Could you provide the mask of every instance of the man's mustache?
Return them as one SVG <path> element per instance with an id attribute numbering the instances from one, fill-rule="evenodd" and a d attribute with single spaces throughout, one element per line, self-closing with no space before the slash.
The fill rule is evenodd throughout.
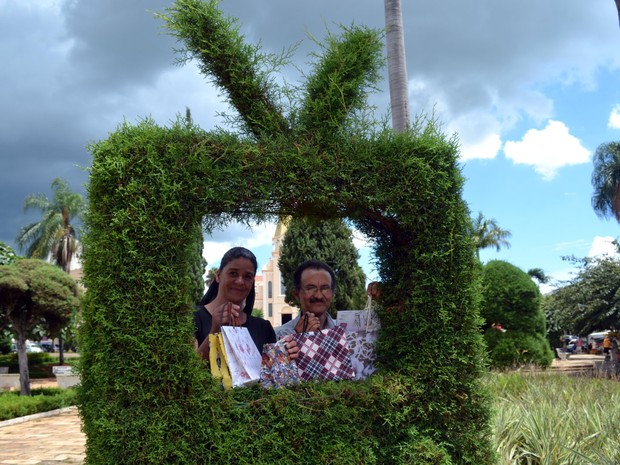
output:
<path id="1" fill-rule="evenodd" d="M 309 302 L 312 303 L 324 303 L 325 301 L 325 299 L 323 298 L 311 298 Z"/>

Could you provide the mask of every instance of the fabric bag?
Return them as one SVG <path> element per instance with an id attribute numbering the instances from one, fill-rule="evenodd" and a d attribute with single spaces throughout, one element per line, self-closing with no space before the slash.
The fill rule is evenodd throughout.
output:
<path id="1" fill-rule="evenodd" d="M 286 341 L 282 339 L 275 343 L 265 344 L 263 348 L 262 358 L 260 372 L 260 384 L 266 389 L 290 386 L 300 383 L 297 363 L 291 359 L 286 348 Z"/>
<path id="2" fill-rule="evenodd" d="M 352 364 L 355 372 L 355 380 L 365 379 L 375 371 L 376 349 L 376 342 L 381 326 L 378 316 L 373 307 L 372 299 L 369 296 L 364 310 L 346 310 L 337 312 L 337 321 L 338 325 L 343 326 L 345 331 Z"/>
<path id="3" fill-rule="evenodd" d="M 226 353 L 224 348 L 224 344 L 221 333 L 214 334 L 209 334 L 209 358 L 211 374 L 215 379 L 219 379 L 221 384 L 224 389 L 232 389 L 232 381 L 228 367 L 228 363 L 226 359 Z"/>
<path id="4" fill-rule="evenodd" d="M 350 358 L 346 336 L 343 328 L 337 327 L 314 332 L 292 334 L 293 339 L 297 341 L 299 349 L 297 364 L 299 372 L 299 377 L 303 380 L 321 379 L 326 380 L 346 380 L 353 379 L 355 375 Z"/>
<path id="5" fill-rule="evenodd" d="M 247 328 L 239 326 L 222 326 L 221 331 L 229 369 L 233 387 L 249 386 L 258 383 L 260 377 L 261 355 L 258 350 L 251 337 Z"/>
<path id="6" fill-rule="evenodd" d="M 232 318 L 232 326 L 221 326 L 221 333 L 209 334 L 209 359 L 211 372 L 213 377 L 220 380 L 224 389 L 229 389 L 233 387 L 246 386 L 257 383 L 260 377 L 261 356 L 252 339 L 247 328 L 239 326 L 237 318 Z"/>

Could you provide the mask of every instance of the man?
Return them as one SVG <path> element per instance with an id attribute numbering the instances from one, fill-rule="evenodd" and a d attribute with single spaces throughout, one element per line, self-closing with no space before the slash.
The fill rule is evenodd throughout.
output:
<path id="1" fill-rule="evenodd" d="M 336 287 L 336 278 L 333 269 L 325 263 L 317 260 L 307 260 L 300 265 L 294 273 L 293 278 L 294 289 L 293 294 L 295 298 L 300 304 L 301 310 L 298 316 L 282 326 L 275 328 L 276 335 L 278 339 L 289 334 L 321 330 L 336 327 L 336 321 L 329 315 L 328 310 L 331 305 Z"/>

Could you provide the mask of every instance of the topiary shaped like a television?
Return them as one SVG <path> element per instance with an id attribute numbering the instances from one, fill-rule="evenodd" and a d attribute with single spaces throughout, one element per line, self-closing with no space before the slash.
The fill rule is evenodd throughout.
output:
<path id="1" fill-rule="evenodd" d="M 382 62 L 380 32 L 361 27 L 343 28 L 338 36 L 329 35 L 303 88 L 282 90 L 268 72 L 271 58 L 245 43 L 233 21 L 223 16 L 214 1 L 178 0 L 162 18 L 184 46 L 186 57 L 198 60 L 203 73 L 213 79 L 239 113 L 237 132 L 204 131 L 185 118 L 164 128 L 147 119 L 137 124 L 122 123 L 107 139 L 93 144 L 84 268 L 87 290 L 81 332 L 81 380 L 79 406 L 87 439 L 86 464 L 311 464 L 492 464 L 489 402 L 480 380 L 485 369 L 483 344 L 479 329 L 475 261 L 468 230 L 469 212 L 463 199 L 457 140 L 444 136 L 432 120 L 419 121 L 407 132 L 398 134 L 378 124 L 368 123 L 365 110 L 367 94 L 375 85 Z M 259 386 L 223 392 L 195 351 L 193 339 L 193 274 L 202 236 L 233 221 L 264 222 L 286 215 L 345 219 L 370 239 L 383 290 L 377 372 L 365 381 L 305 383 L 288 389 L 264 390 Z"/>

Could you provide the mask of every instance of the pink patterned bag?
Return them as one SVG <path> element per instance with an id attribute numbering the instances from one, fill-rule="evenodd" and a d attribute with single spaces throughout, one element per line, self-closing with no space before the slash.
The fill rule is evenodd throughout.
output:
<path id="1" fill-rule="evenodd" d="M 345 333 L 343 327 L 337 327 L 315 332 L 299 333 L 291 335 L 297 342 L 299 349 L 299 355 L 297 362 L 300 379 L 305 380 L 319 379 L 326 380 L 349 380 L 354 378 L 355 374 L 352 366 Z"/>

